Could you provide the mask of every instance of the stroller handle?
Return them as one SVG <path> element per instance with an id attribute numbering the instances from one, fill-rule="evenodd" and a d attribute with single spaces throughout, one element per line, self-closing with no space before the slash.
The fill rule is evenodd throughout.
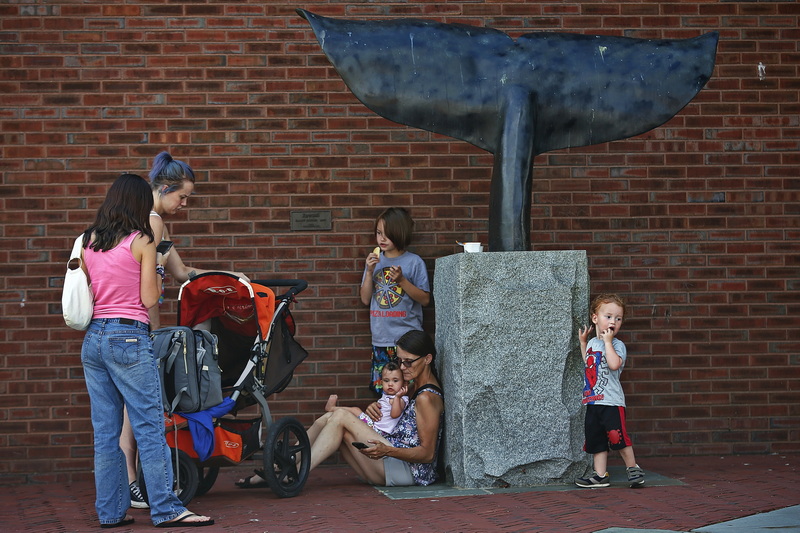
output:
<path id="1" fill-rule="evenodd" d="M 308 287 L 308 283 L 304 280 L 296 279 L 256 279 L 251 282 L 266 286 L 281 287 L 291 287 L 282 297 L 290 297 L 290 298 L 303 291 Z"/>

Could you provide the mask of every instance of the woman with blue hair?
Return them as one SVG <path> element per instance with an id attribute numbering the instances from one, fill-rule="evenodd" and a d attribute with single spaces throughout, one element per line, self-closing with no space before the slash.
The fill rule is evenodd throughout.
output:
<path id="1" fill-rule="evenodd" d="M 191 167 L 185 162 L 173 159 L 169 153 L 165 151 L 155 157 L 149 176 L 153 199 L 153 207 L 150 213 L 149 220 L 156 242 L 172 240 L 162 217 L 173 215 L 187 206 L 188 199 L 194 192 L 195 174 Z M 126 455 L 132 506 L 136 508 L 147 508 L 148 504 L 144 499 L 136 480 L 136 445 L 126 413 L 125 421 L 120 441 L 120 445 Z M 175 281 L 182 284 L 189 279 L 209 271 L 189 266 L 184 263 L 174 245 L 164 257 L 164 266 L 157 271 L 162 280 L 168 272 Z M 160 328 L 160 306 L 163 302 L 163 288 L 157 304 L 149 308 L 150 325 L 153 330 Z M 228 272 L 247 281 L 248 277 L 239 272 Z"/>
<path id="2" fill-rule="evenodd" d="M 157 241 L 166 240 L 171 240 L 170 235 L 163 221 L 163 217 L 173 215 L 187 206 L 188 198 L 194 194 L 195 176 L 194 172 L 188 164 L 182 161 L 173 159 L 169 153 L 165 151 L 155 157 L 149 176 L 154 200 L 154 207 L 150 214 L 150 223 Z M 171 275 L 176 282 L 182 283 L 198 275 L 210 271 L 189 266 L 184 263 L 175 247 L 173 247 L 167 257 L 164 270 Z M 150 318 L 153 329 L 160 328 L 159 306 L 154 306 L 150 311 Z M 228 272 L 232 274 L 249 282 L 249 278 L 240 272 Z"/>

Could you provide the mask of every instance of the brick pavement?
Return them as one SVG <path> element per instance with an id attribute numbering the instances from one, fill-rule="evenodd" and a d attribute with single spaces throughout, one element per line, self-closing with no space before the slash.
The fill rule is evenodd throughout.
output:
<path id="1" fill-rule="evenodd" d="M 233 486 L 233 480 L 249 471 L 241 466 L 222 469 L 216 483 L 209 493 L 189 504 L 193 511 L 214 516 L 217 524 L 200 530 L 209 533 L 217 531 L 248 533 L 265 532 L 281 533 L 375 531 L 454 532 L 593 532 L 612 527 L 682 531 L 799 504 L 800 496 L 796 488 L 800 455 L 642 458 L 642 467 L 683 483 L 678 485 L 630 489 L 626 486 L 597 489 L 534 490 L 473 496 L 437 497 L 435 491 L 419 499 L 393 500 L 371 487 L 360 483 L 346 466 L 324 466 L 312 472 L 303 493 L 294 498 L 279 499 L 268 489 L 241 490 Z M 98 531 L 93 507 L 94 489 L 90 481 L 67 486 L 30 485 L 0 488 L 0 525 L 3 531 L 48 533 Z M 153 531 L 147 511 L 131 509 L 130 513 L 138 520 L 133 526 L 115 531 Z"/>

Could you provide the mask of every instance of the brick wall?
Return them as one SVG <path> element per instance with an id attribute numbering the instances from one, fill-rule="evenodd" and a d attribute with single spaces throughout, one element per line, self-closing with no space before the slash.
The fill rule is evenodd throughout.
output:
<path id="1" fill-rule="evenodd" d="M 188 210 L 167 221 L 186 262 L 198 267 L 242 270 L 256 277 L 301 277 L 311 283 L 295 308 L 300 340 L 311 352 L 290 387 L 270 401 L 274 415 L 294 414 L 308 423 L 334 390 L 346 402 L 364 403 L 367 399 L 368 317 L 356 294 L 364 257 L 373 246 L 372 221 L 385 206 L 409 206 L 418 226 L 414 248 L 432 268 L 436 257 L 457 252 L 454 240 L 486 240 L 491 155 L 464 143 L 388 122 L 361 106 L 328 64 L 307 24 L 287 5 L 270 0 L 227 2 L 21 2 L 0 4 L 0 132 L 2 136 L 0 342 L 0 484 L 91 477 L 92 437 L 79 353 L 82 335 L 65 327 L 60 315 L 60 286 L 71 239 L 91 221 L 110 181 L 123 170 L 146 174 L 151 158 L 165 148 L 199 172 L 199 180 Z M 584 249 L 589 253 L 592 289 L 621 292 L 632 306 L 622 334 L 632 356 L 624 376 L 637 455 L 800 452 L 800 356 L 798 352 L 800 199 L 799 6 L 796 2 L 524 2 L 511 1 L 305 2 L 299 6 L 324 15 L 353 18 L 420 17 L 494 27 L 515 35 L 542 30 L 657 38 L 691 37 L 716 29 L 721 35 L 715 74 L 701 94 L 668 124 L 636 138 L 536 157 L 532 235 L 535 250 Z M 308 210 L 331 211 L 334 229 L 320 232 L 290 231 L 290 213 Z M 175 303 L 167 303 L 165 324 L 174 323 Z M 434 308 L 428 308 L 426 322 L 433 326 Z M 178 292 L 173 283 L 167 294 L 173 302 Z"/>

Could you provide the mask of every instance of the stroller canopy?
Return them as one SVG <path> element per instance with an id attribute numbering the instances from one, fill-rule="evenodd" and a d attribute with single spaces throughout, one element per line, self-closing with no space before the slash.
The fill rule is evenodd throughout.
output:
<path id="1" fill-rule="evenodd" d="M 193 327 L 212 318 L 218 318 L 227 329 L 242 335 L 253 337 L 257 335 L 263 340 L 268 338 L 271 323 L 275 309 L 275 293 L 269 288 L 255 283 L 251 284 L 233 275 L 220 272 L 213 272 L 200 275 L 183 284 L 179 293 L 178 325 Z"/>

